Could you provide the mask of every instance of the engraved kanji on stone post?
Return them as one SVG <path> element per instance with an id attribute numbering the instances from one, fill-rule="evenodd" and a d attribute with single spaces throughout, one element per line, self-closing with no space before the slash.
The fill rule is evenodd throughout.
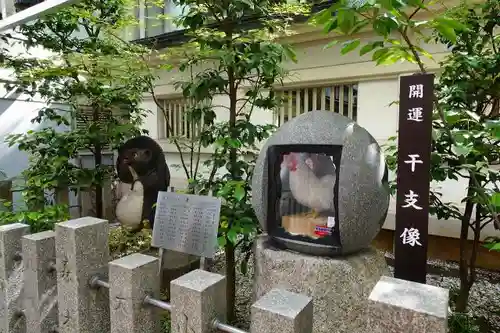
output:
<path id="1" fill-rule="evenodd" d="M 432 117 L 434 93 L 434 74 L 417 74 L 401 77 L 400 84 L 398 153 L 396 216 L 395 267 L 395 277 L 402 279 L 416 282 L 425 283 L 426 279 L 427 245 L 428 239 L 429 192 L 430 186 L 430 161 L 432 138 Z"/>

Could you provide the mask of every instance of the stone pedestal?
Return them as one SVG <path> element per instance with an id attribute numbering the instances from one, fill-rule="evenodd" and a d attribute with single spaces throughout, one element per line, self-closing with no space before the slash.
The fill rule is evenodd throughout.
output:
<path id="1" fill-rule="evenodd" d="M 258 299 L 275 287 L 310 296 L 313 300 L 313 309 L 314 315 L 313 333 L 369 333 L 366 327 L 368 299 L 372 290 L 382 276 L 388 274 L 388 268 L 383 255 L 372 248 L 347 256 L 334 259 L 330 258 L 316 257 L 280 250 L 273 247 L 266 236 L 261 236 L 256 240 L 255 257 L 255 271 L 254 298 Z"/>

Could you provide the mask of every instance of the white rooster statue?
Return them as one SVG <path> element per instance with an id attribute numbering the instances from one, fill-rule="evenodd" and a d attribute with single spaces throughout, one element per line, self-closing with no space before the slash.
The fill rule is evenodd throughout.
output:
<path id="1" fill-rule="evenodd" d="M 326 212 L 330 212 L 335 210 L 334 203 L 334 189 L 336 182 L 336 177 L 335 172 L 327 174 L 320 175 L 319 168 L 331 168 L 336 169 L 333 163 L 328 157 L 325 163 L 325 159 L 321 159 L 316 154 L 309 156 L 305 153 L 290 153 L 284 156 L 284 162 L 289 172 L 288 178 L 290 190 L 296 201 L 302 205 L 312 209 L 313 217 L 317 217 L 319 213 Z M 319 164 L 330 163 L 327 166 Z"/>

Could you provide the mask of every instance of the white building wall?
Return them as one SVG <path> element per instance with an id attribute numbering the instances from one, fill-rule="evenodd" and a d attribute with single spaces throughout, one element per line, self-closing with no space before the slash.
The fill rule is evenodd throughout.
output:
<path id="1" fill-rule="evenodd" d="M 345 55 L 340 54 L 341 43 L 325 51 L 324 46 L 329 40 L 318 39 L 318 34 L 311 33 L 293 37 L 290 41 L 295 44 L 298 62 L 285 64 L 292 73 L 285 83 L 285 87 L 296 88 L 312 87 L 327 84 L 339 84 L 358 83 L 358 99 L 357 120 L 359 124 L 368 130 L 381 145 L 390 137 L 396 135 L 398 124 L 398 106 L 390 103 L 398 100 L 399 90 L 399 76 L 419 71 L 417 65 L 409 63 L 400 63 L 387 66 L 377 66 L 371 60 L 371 55 L 360 56 L 355 52 Z M 444 195 L 443 200 L 453 202 L 461 207 L 460 201 L 466 193 L 466 184 L 464 180 L 440 183 L 431 185 L 439 188 Z M 428 230 L 431 234 L 450 237 L 459 237 L 460 227 L 460 221 L 454 220 L 438 220 L 431 216 Z M 174 90 L 172 83 L 180 78 L 179 73 L 165 73 L 159 81 L 156 92 L 158 96 L 167 97 L 180 94 Z M 430 71 L 439 71 L 439 63 L 447 54 L 446 48 L 442 45 L 427 44 L 420 46 L 433 54 L 433 60 L 423 59 Z M 170 165 L 179 164 L 180 160 L 174 146 L 165 142 L 160 142 L 166 153 L 167 160 Z M 257 123 L 268 123 L 274 121 L 272 113 L 268 111 L 256 110 L 251 119 Z M 390 203 L 390 211 L 383 228 L 394 230 L 395 224 L 395 197 Z M 172 169 L 172 186 L 182 186 L 186 183 L 182 170 Z M 497 234 L 492 225 L 484 229 L 483 238 Z M 147 127 L 154 138 L 154 116 L 149 119 Z M 361 37 L 365 40 L 375 40 L 371 33 L 364 33 Z M 210 150 L 205 150 L 203 155 L 204 159 L 209 156 Z M 155 105 L 145 104 L 155 112 Z M 220 116 L 224 114 L 219 110 Z"/>
<path id="2" fill-rule="evenodd" d="M 50 126 L 60 131 L 66 130 L 66 126 L 58 126 L 55 124 L 40 124 L 32 123 L 31 120 L 37 116 L 39 110 L 48 105 L 38 96 L 31 97 L 27 95 L 19 94 L 14 91 L 10 91 L 5 88 L 3 82 L 13 80 L 12 71 L 5 69 L 1 69 L 0 72 L 0 105 L 0 170 L 5 173 L 9 179 L 17 179 L 28 166 L 28 156 L 25 152 L 19 151 L 17 145 L 10 147 L 5 141 L 8 135 L 13 134 L 23 134 L 30 130 L 36 130 L 44 126 Z M 12 55 L 18 55 L 44 58 L 50 56 L 50 53 L 40 48 L 33 48 L 29 52 L 19 43 L 11 45 L 8 48 Z M 17 208 L 22 202 L 20 193 L 13 193 L 14 204 Z M 53 105 L 59 109 L 63 110 L 67 107 L 63 105 Z M 15 184 L 22 184 L 18 180 L 14 180 Z"/>

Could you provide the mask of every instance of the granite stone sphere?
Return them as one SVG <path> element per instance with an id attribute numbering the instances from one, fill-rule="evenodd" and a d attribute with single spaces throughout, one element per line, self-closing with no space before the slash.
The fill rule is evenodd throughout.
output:
<path id="1" fill-rule="evenodd" d="M 303 114 L 283 124 L 267 141 L 261 151 L 256 163 L 252 181 L 252 205 L 263 229 L 267 230 L 268 192 L 268 166 L 267 155 L 268 147 L 276 145 L 338 145 L 342 146 L 341 158 L 338 172 L 338 190 L 337 194 L 338 208 L 338 229 L 340 236 L 341 254 L 352 253 L 368 247 L 382 227 L 387 215 L 390 197 L 387 181 L 387 168 L 383 154 L 379 145 L 369 132 L 358 125 L 352 119 L 330 111 L 312 111 Z"/>

